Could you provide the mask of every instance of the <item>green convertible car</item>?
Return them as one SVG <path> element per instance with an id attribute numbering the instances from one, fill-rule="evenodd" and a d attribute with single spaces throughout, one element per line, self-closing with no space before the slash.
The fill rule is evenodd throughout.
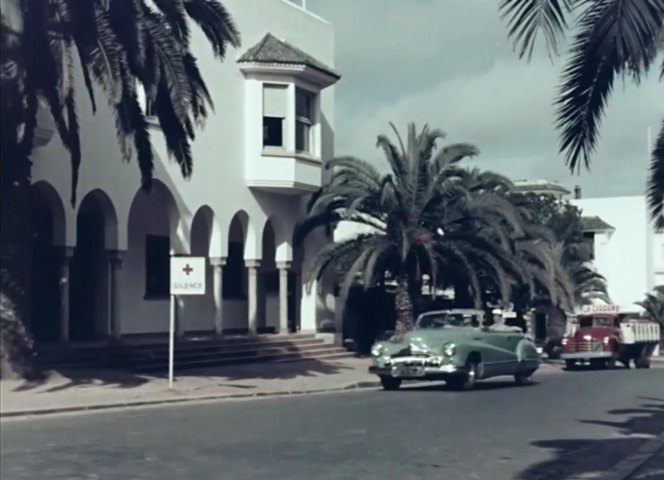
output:
<path id="1" fill-rule="evenodd" d="M 371 349 L 373 363 L 368 372 L 378 375 L 385 390 L 397 390 L 403 379 L 444 381 L 453 389 L 466 390 L 472 388 L 477 380 L 506 375 L 513 376 L 518 385 L 527 384 L 539 365 L 540 359 L 534 343 L 517 327 L 510 327 L 500 323 L 488 327 L 484 325 L 484 313 L 478 310 L 444 310 L 425 313 L 419 316 L 414 329 L 398 340 L 387 340 L 376 342 Z"/>

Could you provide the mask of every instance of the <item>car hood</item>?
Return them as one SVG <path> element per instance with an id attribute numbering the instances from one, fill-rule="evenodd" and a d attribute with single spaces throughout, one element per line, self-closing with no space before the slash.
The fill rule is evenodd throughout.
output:
<path id="1" fill-rule="evenodd" d="M 384 341 L 379 343 L 384 345 L 389 353 L 395 353 L 403 349 L 408 347 L 412 344 L 430 347 L 439 347 L 447 343 L 452 342 L 468 341 L 479 332 L 474 328 L 452 327 L 441 329 L 430 329 L 414 330 L 407 333 L 399 341 Z"/>

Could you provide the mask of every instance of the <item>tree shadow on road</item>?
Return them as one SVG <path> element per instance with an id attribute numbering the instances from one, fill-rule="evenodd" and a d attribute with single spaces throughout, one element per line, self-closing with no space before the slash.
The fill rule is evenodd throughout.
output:
<path id="1" fill-rule="evenodd" d="M 664 399 L 638 397 L 646 402 L 634 408 L 619 409 L 606 412 L 612 415 L 629 416 L 621 420 L 579 420 L 583 423 L 606 426 L 614 429 L 615 438 L 603 439 L 563 439 L 532 442 L 533 446 L 551 451 L 552 458 L 529 467 L 517 476 L 517 480 L 567 480 L 571 478 L 597 478 L 599 472 L 608 471 L 623 459 L 638 449 L 643 443 L 664 432 Z"/>

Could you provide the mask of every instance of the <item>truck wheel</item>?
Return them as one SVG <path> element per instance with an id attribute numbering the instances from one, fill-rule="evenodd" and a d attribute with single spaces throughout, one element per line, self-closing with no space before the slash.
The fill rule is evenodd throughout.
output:
<path id="1" fill-rule="evenodd" d="M 649 369 L 651 365 L 650 360 L 651 359 L 647 357 L 645 358 L 640 357 L 635 360 L 635 365 L 637 369 Z"/>
<path id="2" fill-rule="evenodd" d="M 389 376 L 381 376 L 380 381 L 383 389 L 387 391 L 391 391 L 399 389 L 402 382 L 402 379 Z"/>
<path id="3" fill-rule="evenodd" d="M 576 362 L 573 360 L 565 360 L 565 368 L 568 370 L 575 370 L 576 368 Z"/>
<path id="4" fill-rule="evenodd" d="M 614 369 L 616 365 L 616 359 L 614 358 L 610 358 L 606 360 L 604 364 L 604 367 L 608 369 Z"/>
<path id="5" fill-rule="evenodd" d="M 651 358 L 650 360 L 649 350 L 648 346 L 644 346 L 641 351 L 639 357 L 635 359 L 635 364 L 636 368 L 641 369 L 646 369 L 650 368 Z"/>

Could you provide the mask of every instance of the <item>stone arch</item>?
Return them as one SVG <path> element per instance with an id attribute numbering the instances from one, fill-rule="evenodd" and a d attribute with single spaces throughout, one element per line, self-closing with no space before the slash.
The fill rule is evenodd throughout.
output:
<path id="1" fill-rule="evenodd" d="M 249 260 L 255 260 L 260 259 L 261 247 L 261 237 L 257 234 L 253 220 L 245 210 L 238 210 L 233 216 L 230 221 L 228 230 L 229 234 L 229 242 L 233 239 L 233 241 L 239 241 L 239 234 L 242 233 L 243 251 L 243 258 Z"/>
<path id="2" fill-rule="evenodd" d="M 117 252 L 119 245 L 117 216 L 113 203 L 105 192 L 96 188 L 84 196 L 77 210 L 76 221 L 76 243 L 70 263 L 70 304 L 69 333 L 72 340 L 87 341 L 105 338 L 110 333 L 109 262 L 109 252 Z"/>
<path id="3" fill-rule="evenodd" d="M 224 252 L 224 240 L 222 234 L 221 228 L 211 207 L 207 205 L 202 205 L 196 212 L 192 221 L 190 242 L 192 255 L 207 256 L 211 258 L 222 257 Z"/>
<path id="4" fill-rule="evenodd" d="M 30 254 L 29 258 L 30 274 L 29 289 L 28 293 L 30 326 L 35 339 L 40 342 L 53 342 L 64 339 L 61 331 L 62 297 L 60 281 L 68 252 L 65 246 L 69 243 L 67 239 L 67 217 L 63 202 L 56 189 L 46 181 L 39 181 L 32 185 L 30 191 L 30 199 L 31 205 L 28 226 L 30 233 Z"/>
<path id="5" fill-rule="evenodd" d="M 85 211 L 86 207 L 91 207 L 98 210 L 103 214 L 104 222 L 104 245 L 106 250 L 117 250 L 121 249 L 119 234 L 119 226 L 117 213 L 112 201 L 106 192 L 101 189 L 95 189 L 88 192 L 83 198 L 79 205 L 78 212 Z"/>
<path id="6" fill-rule="evenodd" d="M 224 320 L 223 330 L 232 333 L 246 332 L 248 328 L 248 284 L 247 263 L 245 259 L 257 259 L 256 254 L 250 253 L 255 246 L 255 238 L 249 215 L 244 210 L 240 210 L 232 217 L 228 228 L 226 256 L 222 279 L 222 289 Z"/>
<path id="7" fill-rule="evenodd" d="M 258 310 L 257 321 L 259 330 L 268 333 L 278 332 L 286 333 L 287 328 L 283 328 L 280 321 L 282 301 L 286 302 L 285 309 L 285 315 L 289 318 L 293 318 L 293 280 L 290 268 L 291 251 L 289 239 L 285 234 L 285 230 L 279 218 L 273 215 L 264 222 L 261 237 L 261 255 L 260 274 L 258 284 Z M 285 296 L 281 299 L 280 286 L 281 281 L 285 281 Z M 286 277 L 280 277 L 282 273 Z"/>
<path id="8" fill-rule="evenodd" d="M 214 274 L 211 262 L 222 257 L 223 243 L 221 231 L 213 210 L 208 205 L 203 205 L 197 210 L 192 219 L 190 237 L 191 255 L 198 257 L 209 257 L 205 264 L 206 288 L 206 293 L 202 295 L 183 297 L 180 300 L 182 326 L 189 332 L 209 332 L 215 329 L 215 313 L 216 309 L 214 293 Z"/>
<path id="9" fill-rule="evenodd" d="M 275 256 L 275 262 L 291 262 L 293 258 L 292 245 L 291 239 L 286 230 L 283 224 L 277 216 L 271 215 L 267 220 L 264 227 L 264 233 L 269 224 L 274 232 Z"/>
<path id="10" fill-rule="evenodd" d="M 169 314 L 170 268 L 170 257 L 172 253 L 188 253 L 189 235 L 186 226 L 186 222 L 179 209 L 174 195 L 166 185 L 158 179 L 154 179 L 150 192 L 139 189 L 133 199 L 129 210 L 127 230 L 128 234 L 126 259 L 122 262 L 120 304 L 132 306 L 123 313 L 121 329 L 124 334 L 134 334 L 167 331 Z M 142 321 L 136 322 L 137 317 Z"/>
<path id="11" fill-rule="evenodd" d="M 45 210 L 50 214 L 52 221 L 52 236 L 51 241 L 54 246 L 63 246 L 67 244 L 68 237 L 67 232 L 67 217 L 63 201 L 55 188 L 49 183 L 45 181 L 38 181 L 31 186 L 31 195 L 32 209 Z"/>

